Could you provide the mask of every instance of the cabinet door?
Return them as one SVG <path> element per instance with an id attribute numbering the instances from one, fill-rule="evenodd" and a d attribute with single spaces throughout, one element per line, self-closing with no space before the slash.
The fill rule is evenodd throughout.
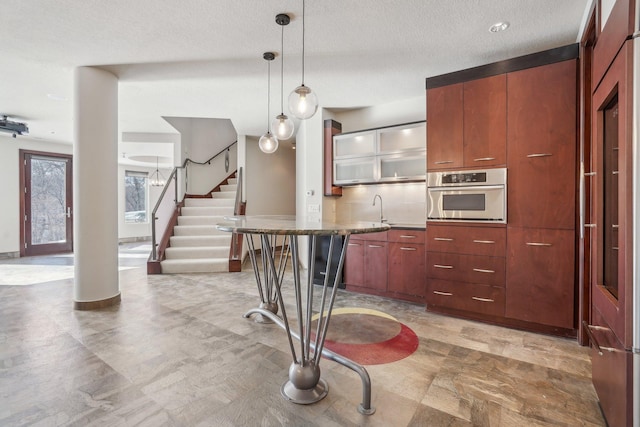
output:
<path id="1" fill-rule="evenodd" d="M 463 167 L 463 84 L 459 83 L 427 90 L 427 170 L 448 169 Z"/>
<path id="2" fill-rule="evenodd" d="M 506 74 L 465 82 L 463 96 L 464 102 L 463 115 L 464 121 L 463 148 L 464 166 L 478 168 L 502 165 L 506 164 L 507 91 L 506 84 Z"/>
<path id="3" fill-rule="evenodd" d="M 570 329 L 574 328 L 574 295 L 575 269 L 574 265 L 575 251 L 574 233 L 570 230 L 529 229 L 509 227 L 507 233 L 509 243 L 507 253 L 506 316 L 512 318 L 530 322 Z"/>
<path id="4" fill-rule="evenodd" d="M 394 182 L 401 181 L 424 181 L 426 176 L 426 151 L 420 152 L 412 152 L 404 154 L 396 154 L 392 155 L 378 156 L 380 181 Z"/>
<path id="5" fill-rule="evenodd" d="M 381 291 L 387 291 L 387 243 L 380 241 L 365 241 L 364 280 L 364 286 L 373 289 Z"/>
<path id="6" fill-rule="evenodd" d="M 399 153 L 409 151 L 420 151 L 426 149 L 426 127 L 424 122 L 421 123 L 384 128 L 377 131 L 378 139 L 378 154 L 384 154 Z"/>
<path id="7" fill-rule="evenodd" d="M 457 226 L 445 225 L 430 223 L 427 227 L 427 250 L 433 252 L 454 253 L 476 255 L 483 255 L 499 257 L 504 257 L 506 248 L 506 228 Z"/>
<path id="8" fill-rule="evenodd" d="M 362 286 L 364 283 L 364 246 L 365 242 L 361 240 L 350 239 L 348 244 L 344 268 L 344 284 L 349 285 Z"/>
<path id="9" fill-rule="evenodd" d="M 424 245 L 417 244 L 395 243 L 389 243 L 389 254 L 388 291 L 411 295 L 424 296 L 426 283 L 425 268 L 425 256 Z"/>
<path id="10" fill-rule="evenodd" d="M 507 77 L 508 109 L 508 127 L 507 131 L 509 148 L 507 157 L 508 170 L 508 223 L 513 226 L 543 228 L 573 229 L 575 225 L 576 171 L 576 60 L 571 60 L 510 73 Z"/>
<path id="11" fill-rule="evenodd" d="M 375 131 L 367 131 L 361 132 L 337 135 L 333 137 L 333 149 L 334 159 L 355 157 L 372 156 L 376 154 L 376 136 Z"/>
<path id="12" fill-rule="evenodd" d="M 435 279 L 430 278 L 427 282 L 427 291 L 426 296 L 427 306 L 441 307 L 494 316 L 504 316 L 505 297 L 504 288 L 482 285 Z"/>
<path id="13" fill-rule="evenodd" d="M 505 258 L 501 257 L 496 257 L 469 255 L 446 253 L 428 252 L 427 256 L 428 260 L 426 271 L 428 277 L 439 279 L 496 286 L 504 286 L 505 282 Z"/>
<path id="14" fill-rule="evenodd" d="M 376 158 L 372 156 L 373 157 L 367 157 L 334 161 L 334 183 L 344 185 L 371 182 L 377 181 Z"/>

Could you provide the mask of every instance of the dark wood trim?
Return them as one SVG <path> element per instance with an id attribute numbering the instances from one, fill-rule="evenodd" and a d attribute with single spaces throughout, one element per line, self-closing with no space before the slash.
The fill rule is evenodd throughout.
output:
<path id="1" fill-rule="evenodd" d="M 167 247 L 169 247 L 170 238 L 173 234 L 173 229 L 177 224 L 180 213 L 180 209 L 184 206 L 184 202 L 180 202 L 176 207 L 169 221 L 157 248 L 157 260 L 152 260 L 150 256 L 147 262 L 147 274 L 162 274 L 160 262 L 165 259 L 165 251 Z"/>
<path id="2" fill-rule="evenodd" d="M 235 259 L 233 251 L 233 245 L 230 246 L 229 253 L 229 272 L 241 272 L 242 270 L 243 259 L 242 258 L 242 251 L 244 236 L 244 234 L 238 233 L 232 233 L 232 239 L 237 238 L 237 247 L 240 248 L 240 259 Z M 245 215 L 246 211 L 246 202 L 241 202 L 239 208 L 238 215 Z"/>
<path id="3" fill-rule="evenodd" d="M 468 81 L 497 75 L 536 67 L 546 65 L 571 59 L 577 59 L 579 56 L 579 43 L 564 46 L 544 51 L 476 67 L 432 77 L 426 78 L 426 89 L 430 89 Z"/>
<path id="4" fill-rule="evenodd" d="M 347 132 L 339 132 L 340 135 L 349 135 L 349 134 L 365 132 L 383 129 L 405 126 L 416 124 L 424 123 L 427 121 L 425 120 L 419 120 L 417 121 L 407 122 L 390 125 L 371 128 L 361 129 L 353 131 Z"/>
<path id="5" fill-rule="evenodd" d="M 110 307 L 116 305 L 120 304 L 121 300 L 121 293 L 113 297 L 102 300 L 94 301 L 82 302 L 78 301 L 74 301 L 74 309 L 82 311 L 91 310 L 96 310 Z"/>
<path id="6" fill-rule="evenodd" d="M 577 329 L 569 329 L 561 328 L 513 319 L 496 316 L 492 316 L 469 312 L 426 304 L 426 311 L 460 318 L 470 320 L 480 321 L 486 323 L 521 330 L 568 338 L 575 338 L 577 333 Z"/>
<path id="7" fill-rule="evenodd" d="M 324 121 L 324 127 L 323 136 L 324 140 L 323 155 L 324 174 L 323 181 L 323 192 L 324 196 L 342 196 L 342 187 L 333 185 L 333 136 L 342 132 L 342 124 L 334 120 L 328 119 Z"/>
<path id="8" fill-rule="evenodd" d="M 215 187 L 205 195 L 203 196 L 206 197 L 210 198 L 212 197 L 212 193 L 221 191 L 221 186 L 224 185 L 228 185 L 228 180 L 234 178 L 235 178 L 236 172 L 237 171 L 234 171 Z"/>
<path id="9" fill-rule="evenodd" d="M 593 7 L 580 44 L 579 78 L 580 86 L 579 101 L 580 111 L 579 138 L 580 154 L 578 158 L 583 164 L 585 173 L 591 172 L 591 137 L 592 95 L 592 71 L 593 49 L 596 38 L 596 8 Z M 578 231 L 578 238 L 582 232 L 583 238 L 581 242 L 579 238 L 576 250 L 577 256 L 577 277 L 576 281 L 578 288 L 577 296 L 578 300 L 576 305 L 577 309 L 578 330 L 577 337 L 578 343 L 584 346 L 589 345 L 589 339 L 583 321 L 591 325 L 591 233 L 584 228 Z M 584 177 L 584 223 L 591 223 L 591 191 L 592 187 L 590 178 Z M 579 227 L 583 226 L 578 218 L 577 223 Z M 582 207 L 578 206 L 578 214 Z M 578 197 L 578 205 L 581 199 Z"/>
<path id="10" fill-rule="evenodd" d="M 69 154 L 33 150 L 19 149 L 19 172 L 20 198 L 19 202 L 20 206 L 19 226 L 20 236 L 19 251 L 20 257 L 38 255 L 45 255 L 64 252 L 73 252 L 73 215 L 67 221 L 66 237 L 68 244 L 66 243 L 62 246 L 58 244 L 50 245 L 43 245 L 39 249 L 32 246 L 28 252 L 26 246 L 27 239 L 26 230 L 31 228 L 31 217 L 24 221 L 28 209 L 25 188 L 30 186 L 31 177 L 26 174 L 26 161 L 28 156 L 38 156 L 63 159 L 68 160 L 67 169 L 68 170 L 66 186 L 67 198 L 67 205 L 73 210 L 73 156 Z"/>

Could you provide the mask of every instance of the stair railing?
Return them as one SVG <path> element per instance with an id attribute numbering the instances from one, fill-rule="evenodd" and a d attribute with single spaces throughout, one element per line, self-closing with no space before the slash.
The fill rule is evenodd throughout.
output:
<path id="1" fill-rule="evenodd" d="M 168 241 L 167 230 L 172 220 L 177 219 L 178 209 L 180 205 L 178 187 L 178 172 L 181 168 L 185 171 L 184 176 L 184 186 L 186 193 L 188 185 L 188 171 L 187 166 L 190 164 L 204 165 L 209 164 L 216 158 L 230 149 L 234 144 L 238 144 L 236 140 L 207 160 L 203 162 L 198 162 L 188 158 L 184 161 L 182 165 L 174 167 L 160 195 L 152 212 L 151 219 L 151 228 L 152 240 L 151 261 L 157 261 L 162 254 L 158 251 L 159 244 L 157 230 L 164 230 L 163 235 L 163 240 L 167 239 L 167 242 L 163 242 L 165 247 Z"/>

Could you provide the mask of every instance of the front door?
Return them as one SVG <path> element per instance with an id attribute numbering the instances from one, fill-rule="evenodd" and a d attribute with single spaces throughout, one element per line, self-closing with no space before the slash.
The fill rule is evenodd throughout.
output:
<path id="1" fill-rule="evenodd" d="M 21 256 L 28 256 L 67 252 L 71 252 L 73 248 L 73 228 L 72 215 L 73 211 L 72 196 L 72 156 L 66 155 L 20 150 L 21 177 L 20 181 L 21 189 Z"/>

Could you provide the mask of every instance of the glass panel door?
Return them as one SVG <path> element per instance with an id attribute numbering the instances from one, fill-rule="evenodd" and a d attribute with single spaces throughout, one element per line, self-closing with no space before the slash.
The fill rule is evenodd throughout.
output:
<path id="1" fill-rule="evenodd" d="M 72 203 L 71 156 L 23 152 L 24 178 L 24 201 L 23 205 L 24 215 L 23 245 L 24 255 L 38 255 L 72 251 L 73 246 L 72 237 Z"/>

